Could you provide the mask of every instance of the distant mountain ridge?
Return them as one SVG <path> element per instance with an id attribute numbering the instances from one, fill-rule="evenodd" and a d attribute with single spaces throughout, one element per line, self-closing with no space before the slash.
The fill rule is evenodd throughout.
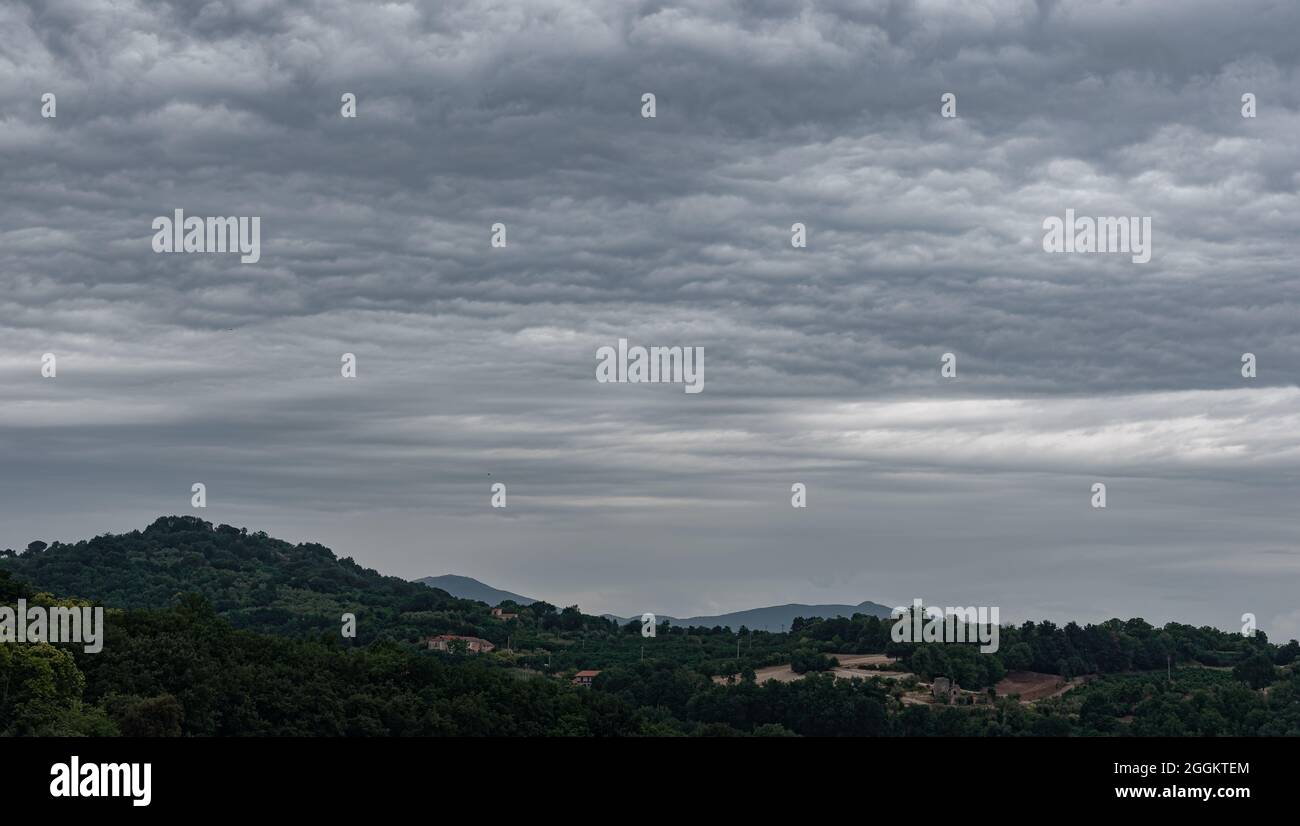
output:
<path id="1" fill-rule="evenodd" d="M 662 622 L 666 620 L 676 626 L 716 627 L 721 626 L 737 630 L 742 626 L 752 630 L 776 631 L 789 630 L 795 617 L 812 618 L 852 617 L 855 613 L 884 618 L 890 617 L 891 608 L 871 601 L 864 601 L 857 605 L 835 604 L 814 605 L 794 603 L 739 611 L 719 615 L 678 618 L 666 615 L 656 614 L 657 621 Z M 633 619 L 639 620 L 640 616 L 625 618 L 604 615 L 624 623 Z"/>
<path id="2" fill-rule="evenodd" d="M 526 608 L 539 600 L 490 586 L 467 576 L 445 575 L 410 581 L 380 574 L 317 543 L 293 544 L 242 528 L 213 524 L 193 516 L 162 516 L 144 529 L 121 534 L 106 534 L 74 543 L 36 543 L 25 553 L 0 555 L 0 567 L 39 591 L 91 600 L 116 608 L 156 609 L 171 605 L 186 594 L 198 593 L 237 628 L 293 636 L 337 633 L 341 615 L 354 613 L 364 641 L 377 638 L 414 639 L 426 634 L 461 629 L 460 633 L 488 634 L 502 628 L 481 603 L 494 606 L 508 600 Z M 681 626 L 725 627 L 775 631 L 789 630 L 795 617 L 813 618 L 850 617 L 856 613 L 888 617 L 890 608 L 867 600 L 857 605 L 778 605 L 718 615 L 680 618 L 657 614 L 657 619 Z M 641 617 L 640 611 L 631 617 L 604 616 L 624 623 Z"/>
<path id="3" fill-rule="evenodd" d="M 142 530 L 104 535 L 70 544 L 36 542 L 22 554 L 0 553 L 0 569 L 34 591 L 90 600 L 113 608 L 158 610 L 197 593 L 236 628 L 287 636 L 338 635 L 342 615 L 355 615 L 360 645 L 381 638 L 411 641 L 430 634 L 451 632 L 477 635 L 502 643 L 510 632 L 486 608 L 510 599 L 522 607 L 534 606 L 538 600 L 490 586 L 467 576 L 447 575 L 411 581 L 381 574 L 316 543 L 291 543 L 229 525 L 216 525 L 193 516 L 162 516 Z M 885 617 L 890 609 L 870 601 L 855 605 L 780 605 L 714 616 L 681 618 L 659 615 L 676 625 L 747 627 L 758 630 L 788 630 L 794 618 L 851 617 L 855 612 Z M 18 587 L 8 582 L 5 593 Z"/>
<path id="4" fill-rule="evenodd" d="M 742 626 L 755 630 L 775 631 L 788 630 L 795 617 L 811 618 L 852 617 L 855 613 L 885 618 L 890 616 L 891 608 L 871 601 L 864 601 L 856 605 L 838 604 L 805 604 L 795 603 L 744 610 L 719 615 L 678 618 L 656 613 L 656 619 L 660 622 L 666 620 L 677 626 L 713 627 L 717 626 L 730 627 L 737 630 Z M 413 581 L 439 588 L 456 598 L 477 600 L 495 606 L 506 600 L 512 600 L 521 605 L 531 605 L 535 600 L 490 586 L 473 578 L 455 575 L 445 575 L 436 577 L 425 577 Z M 640 613 L 631 618 L 604 613 L 604 618 L 617 620 L 622 623 L 640 619 Z"/>
<path id="5" fill-rule="evenodd" d="M 413 581 L 431 587 L 438 588 L 457 598 L 477 600 L 486 603 L 490 606 L 496 606 L 505 601 L 510 600 L 522 606 L 532 605 L 536 600 L 489 586 L 473 578 L 451 574 L 434 577 L 425 577 Z"/>

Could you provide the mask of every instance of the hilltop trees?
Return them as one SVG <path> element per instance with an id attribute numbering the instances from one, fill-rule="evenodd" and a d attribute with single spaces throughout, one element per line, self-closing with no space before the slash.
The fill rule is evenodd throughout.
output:
<path id="1" fill-rule="evenodd" d="M 1300 735 L 1300 642 L 1272 646 L 1262 633 L 1253 637 L 1175 623 L 1156 628 L 1138 618 L 1089 624 L 1041 622 L 1003 628 L 997 653 L 980 653 L 977 644 L 893 643 L 889 621 L 872 616 L 800 619 L 792 633 L 752 632 L 740 648 L 731 629 L 659 625 L 656 638 L 641 638 L 639 620 L 625 625 L 542 602 L 518 608 L 510 624 L 491 616 L 486 605 L 377 573 L 312 543 L 296 545 L 189 517 L 164 517 L 143 531 L 39 549 L 0 559 L 0 600 L 37 599 L 36 589 L 129 609 L 109 611 L 103 652 L 89 656 L 78 646 L 0 645 L 0 734 L 188 736 L 499 735 L 1025 735 L 1091 734 Z M 1103 676 L 1030 706 L 992 695 L 986 704 L 958 707 L 904 705 L 902 694 L 920 678 L 950 677 L 967 689 L 991 688 L 1009 669 Z M 858 680 L 815 673 L 836 666 L 832 653 L 894 653 L 915 676 L 889 683 L 864 672 Z M 413 644 L 428 632 L 480 636 L 500 644 L 510 635 L 514 652 L 451 657 Z M 604 671 L 589 691 L 547 676 L 579 668 Z M 757 683 L 756 668 L 788 663 L 805 678 Z M 340 638 L 339 612 L 356 613 L 360 639 Z M 1232 670 L 1185 667 L 1198 664 L 1232 666 Z"/>
<path id="2" fill-rule="evenodd" d="M 485 604 L 457 599 L 442 591 L 363 568 L 349 558 L 339 559 L 326 547 L 313 543 L 293 544 L 227 525 L 216 526 L 192 516 L 161 517 L 144 530 L 117 535 L 105 535 L 70 545 L 58 545 L 0 561 L 4 569 L 50 593 L 77 596 L 114 607 L 153 608 L 168 606 L 178 594 L 200 593 L 236 627 L 301 637 L 337 632 L 342 613 L 356 613 L 359 644 L 382 638 L 413 641 L 424 635 L 450 632 L 481 636 L 499 644 L 505 642 L 505 625 L 491 619 Z"/>
<path id="3" fill-rule="evenodd" d="M 1255 689 L 1260 689 L 1272 683 L 1276 675 L 1276 670 L 1270 657 L 1264 653 L 1256 653 L 1244 660 L 1235 667 L 1232 672 L 1234 677 Z"/>

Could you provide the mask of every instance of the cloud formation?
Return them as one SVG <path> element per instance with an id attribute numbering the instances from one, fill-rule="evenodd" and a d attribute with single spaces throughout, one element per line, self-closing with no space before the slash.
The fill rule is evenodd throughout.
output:
<path id="1" fill-rule="evenodd" d="M 112 2 L 11 3 L 0 10 L 0 418 L 3 545 L 139 528 L 159 514 L 188 511 L 190 482 L 208 483 L 209 518 L 325 545 L 406 577 L 455 572 L 595 612 L 701 614 L 776 601 L 996 604 L 1005 618 L 1140 616 L 1237 627 L 1242 612 L 1294 629 L 1296 587 L 1300 330 L 1294 241 L 1300 228 L 1296 8 L 1260 2 L 1027 2 L 481 3 L 234 2 Z M 705 347 L 707 390 L 595 383 L 595 349 L 618 340 Z M 240 266 L 237 256 L 153 254 L 150 221 L 178 207 L 193 215 L 260 215 L 262 261 Z M 1043 253 L 1041 221 L 1070 207 L 1081 214 L 1152 217 L 1153 260 Z M 1105 512 L 1087 506 L 1093 480 L 1111 486 Z M 509 485 L 509 508 L 488 508 L 488 484 Z M 809 509 L 789 508 L 792 482 L 809 485 Z M 958 355 L 958 379 L 939 378 L 942 353 Z M 358 379 L 338 376 L 343 352 L 358 355 Z M 357 94 L 358 118 L 339 117 L 341 93 Z M 790 247 L 791 223 L 808 225 L 807 249 Z M 57 380 L 39 376 L 44 352 L 59 356 Z M 957 94 L 958 118 L 939 117 L 942 93 Z M 42 93 L 57 94 L 58 118 L 40 118 Z M 640 118 L 641 93 L 657 94 L 657 118 Z M 508 247 L 489 246 L 492 223 L 508 225 Z M 1258 378 L 1241 378 L 1243 352 L 1258 356 Z M 1240 117 L 1244 92 L 1258 96 L 1258 118 Z"/>

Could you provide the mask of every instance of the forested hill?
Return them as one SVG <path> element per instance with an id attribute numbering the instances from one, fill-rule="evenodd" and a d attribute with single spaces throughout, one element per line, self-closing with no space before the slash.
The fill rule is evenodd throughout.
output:
<path id="1" fill-rule="evenodd" d="M 358 637 L 361 642 L 378 638 L 411 639 L 424 632 L 471 632 L 491 622 L 486 605 L 453 597 L 439 589 L 380 574 L 315 543 L 294 544 L 227 525 L 216 526 L 192 516 L 162 516 L 142 531 L 102 536 L 72 544 L 33 543 L 25 552 L 0 555 L 0 566 L 34 588 L 61 597 L 77 597 L 115 608 L 163 608 L 175 604 L 184 594 L 199 593 L 236 627 L 288 635 L 338 633 L 343 612 L 357 615 Z"/>
<path id="2" fill-rule="evenodd" d="M 861 612 L 849 618 L 795 619 L 786 633 L 659 625 L 654 637 L 643 637 L 639 620 L 624 625 L 543 602 L 514 607 L 508 620 L 491 616 L 487 605 L 367 570 L 317 544 L 293 544 L 188 517 L 164 517 L 142 531 L 0 554 L 0 601 L 87 598 L 110 609 L 101 651 L 88 653 L 80 644 L 0 644 L 0 735 L 678 735 L 1289 735 L 1300 733 L 1300 642 L 1273 645 L 1262 632 L 1246 635 L 1173 623 L 1157 628 L 1138 618 L 1083 625 L 1028 622 L 1001 628 L 999 650 L 981 654 L 978 644 L 902 643 L 892 640 L 890 620 Z M 498 643 L 494 652 L 476 653 L 461 645 L 442 653 L 414 643 L 427 633 L 474 635 Z M 1022 702 L 1018 687 L 1046 677 L 1052 695 Z M 940 698 L 927 686 L 942 676 L 959 683 L 960 693 Z M 579 669 L 600 671 L 588 690 L 570 684 Z M 357 638 L 339 633 L 342 613 L 356 613 Z M 761 679 L 775 670 L 798 679 Z"/>

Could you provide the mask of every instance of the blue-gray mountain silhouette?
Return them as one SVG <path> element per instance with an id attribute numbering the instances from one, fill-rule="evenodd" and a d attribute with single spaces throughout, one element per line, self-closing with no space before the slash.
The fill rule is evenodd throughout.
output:
<path id="1" fill-rule="evenodd" d="M 681 618 L 656 613 L 657 621 L 662 622 L 666 620 L 677 626 L 729 627 L 736 631 L 742 626 L 754 630 L 778 631 L 789 630 L 794 617 L 814 618 L 850 617 L 857 613 L 885 618 L 890 615 L 891 608 L 874 602 L 865 601 L 856 605 L 840 604 L 820 604 L 814 605 L 793 603 L 745 610 L 718 615 Z M 493 607 L 506 600 L 512 600 L 521 605 L 528 605 L 537 601 L 511 592 L 498 589 L 472 578 L 454 575 L 445 575 L 414 580 L 420 583 L 439 588 L 458 598 L 479 600 Z M 623 622 L 640 619 L 641 613 L 626 618 L 606 613 L 605 617 Z"/>
<path id="2" fill-rule="evenodd" d="M 719 615 L 678 618 L 656 613 L 656 621 L 661 622 L 668 620 L 673 626 L 726 627 L 737 630 L 742 626 L 752 630 L 779 631 L 789 631 L 794 617 L 813 618 L 850 617 L 856 614 L 872 615 L 883 618 L 889 617 L 892 608 L 873 602 L 865 601 L 857 605 L 837 604 L 810 605 L 794 603 L 739 611 Z M 616 618 L 623 622 L 641 618 L 639 614 L 634 617 Z"/>
<path id="3" fill-rule="evenodd" d="M 473 578 L 455 575 L 445 575 L 433 577 L 425 577 L 414 581 L 428 586 L 442 589 L 456 598 L 478 600 L 494 607 L 507 600 L 511 600 L 522 606 L 530 605 L 537 600 L 489 586 Z"/>

